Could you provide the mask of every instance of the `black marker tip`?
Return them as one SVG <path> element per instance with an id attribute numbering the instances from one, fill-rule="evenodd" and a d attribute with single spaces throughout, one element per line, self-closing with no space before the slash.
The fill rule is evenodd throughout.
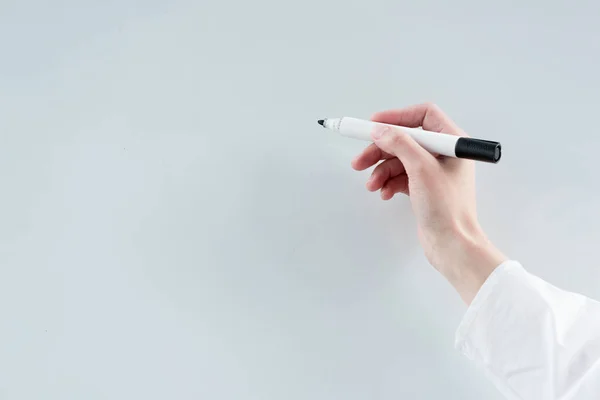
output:
<path id="1" fill-rule="evenodd" d="M 318 120 L 318 124 L 321 124 L 319 125 L 324 126 L 324 121 L 325 120 L 322 119 Z"/>

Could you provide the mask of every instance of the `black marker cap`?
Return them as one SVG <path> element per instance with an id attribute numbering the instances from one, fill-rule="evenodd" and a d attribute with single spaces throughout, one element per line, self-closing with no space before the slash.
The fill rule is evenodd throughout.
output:
<path id="1" fill-rule="evenodd" d="M 455 153 L 457 157 L 462 158 L 485 162 L 496 163 L 501 159 L 501 144 L 497 142 L 462 137 L 457 140 L 455 147 Z"/>

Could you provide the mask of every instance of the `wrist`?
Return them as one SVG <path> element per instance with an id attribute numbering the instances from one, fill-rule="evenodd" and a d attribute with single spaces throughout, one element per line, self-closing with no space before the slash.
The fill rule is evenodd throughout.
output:
<path id="1" fill-rule="evenodd" d="M 449 251 L 443 256 L 443 260 L 439 265 L 438 269 L 452 285 L 457 291 L 465 303 L 469 305 L 485 281 L 494 270 L 507 259 L 487 238 L 483 232 L 479 229 L 469 230 L 470 231 L 457 230 L 454 234 L 448 249 Z"/>

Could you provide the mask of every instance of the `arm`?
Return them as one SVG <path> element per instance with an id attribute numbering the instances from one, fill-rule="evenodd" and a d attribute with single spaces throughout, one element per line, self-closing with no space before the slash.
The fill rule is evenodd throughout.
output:
<path id="1" fill-rule="evenodd" d="M 539 399 L 584 400 L 600 398 L 600 304 L 583 296 L 561 290 L 526 272 L 520 264 L 514 261 L 507 261 L 494 270 L 480 289 L 463 319 L 456 336 L 456 345 L 465 355 L 483 369 L 499 390 L 509 399 Z"/>
<path id="2" fill-rule="evenodd" d="M 600 304 L 582 296 L 561 290 L 526 272 L 519 263 L 509 260 L 487 239 L 477 220 L 473 161 L 437 158 L 423 149 L 409 136 L 388 127 L 372 133 L 374 143 L 353 160 L 353 168 L 363 170 L 377 164 L 367 184 L 369 191 L 380 190 L 382 199 L 388 200 L 398 193 L 408 195 L 418 223 L 419 239 L 429 261 L 455 288 L 469 308 L 457 332 L 457 347 L 483 370 L 508 399 L 592 400 L 600 398 Z M 400 110 L 383 111 L 372 116 L 375 121 L 430 130 L 453 135 L 467 135 L 435 105 L 423 104 Z"/>

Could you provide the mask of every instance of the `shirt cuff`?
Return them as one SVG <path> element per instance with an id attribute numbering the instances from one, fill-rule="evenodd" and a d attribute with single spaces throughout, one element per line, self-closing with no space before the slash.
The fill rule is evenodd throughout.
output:
<path id="1" fill-rule="evenodd" d="M 519 262 L 512 260 L 508 260 L 499 265 L 489 276 L 479 290 L 466 312 L 456 332 L 455 343 L 455 347 L 468 357 L 469 359 L 473 359 L 474 357 L 467 343 L 467 338 L 472 329 L 472 326 L 480 311 L 486 307 L 490 296 L 498 286 L 510 275 L 514 273 L 526 272 Z"/>

